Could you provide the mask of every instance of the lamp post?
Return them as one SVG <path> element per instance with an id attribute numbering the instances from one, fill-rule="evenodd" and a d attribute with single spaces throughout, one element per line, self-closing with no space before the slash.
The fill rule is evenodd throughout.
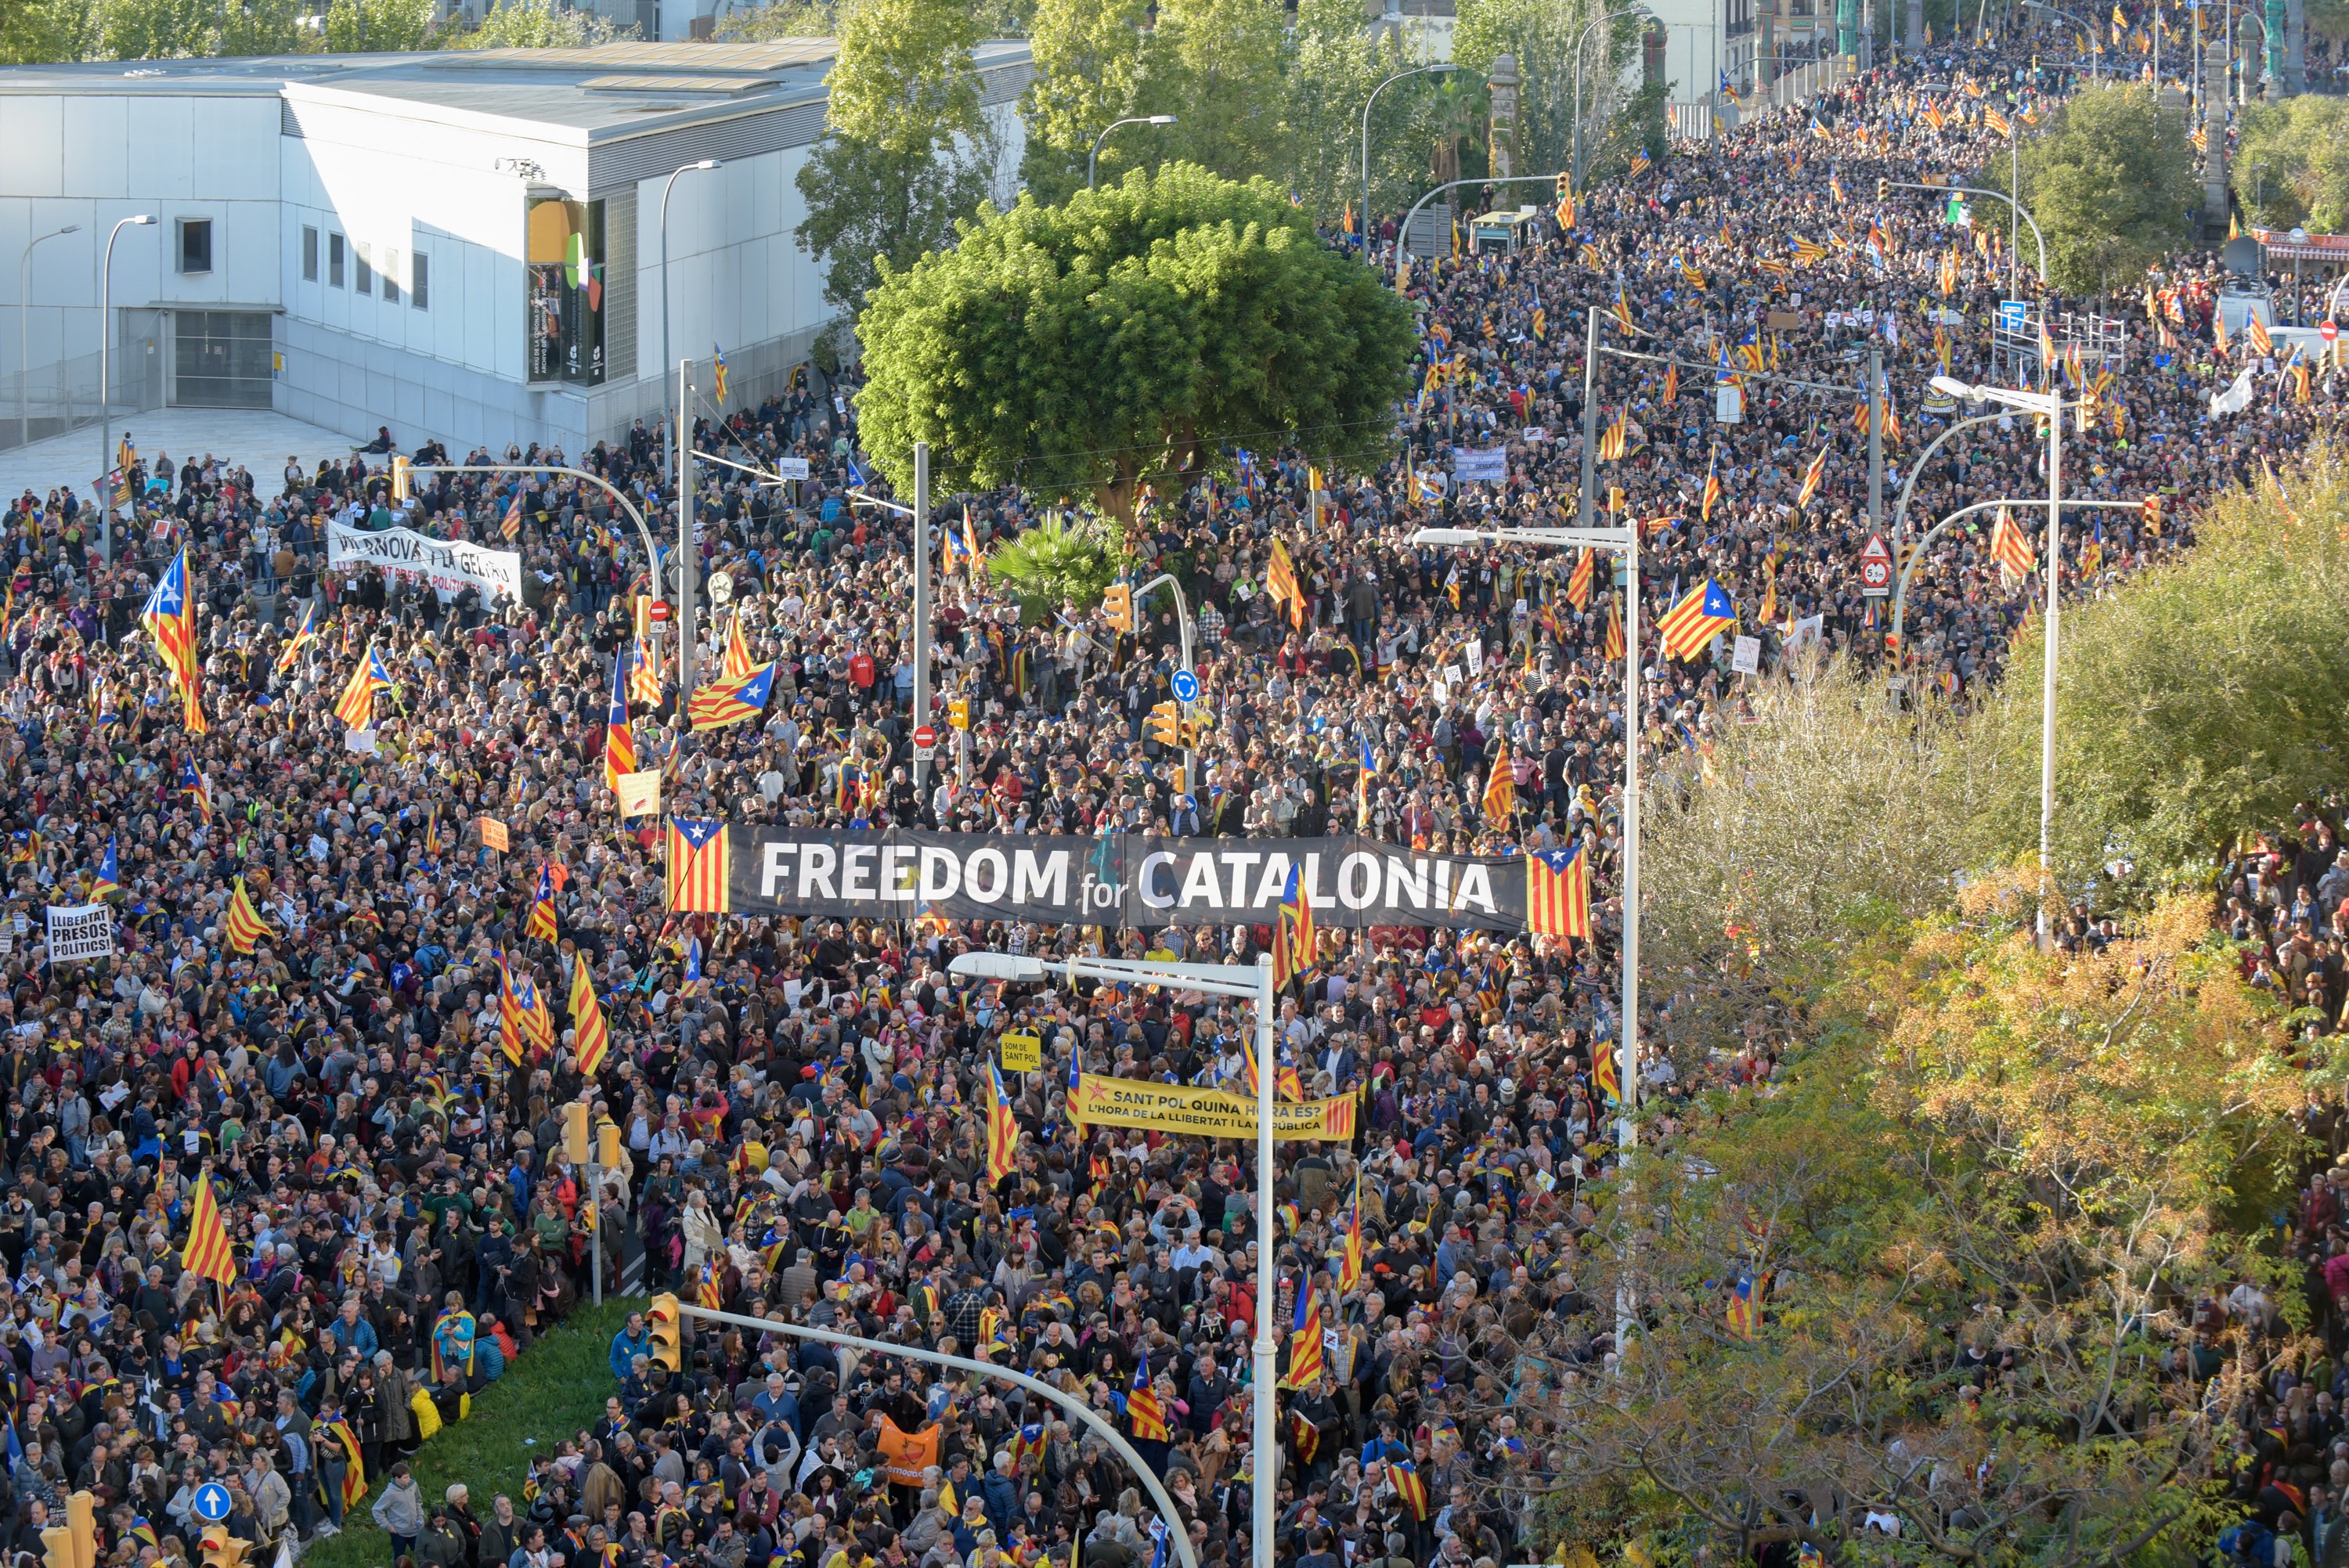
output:
<path id="1" fill-rule="evenodd" d="M 123 226 L 152 226 L 156 221 L 151 214 L 139 214 L 118 221 L 109 232 L 101 266 L 100 289 L 100 370 L 98 392 L 102 428 L 98 478 L 101 531 L 100 559 L 111 563 L 111 526 L 114 498 L 108 484 L 108 464 L 112 455 L 110 384 L 110 272 L 114 243 Z"/>
<path id="2" fill-rule="evenodd" d="M 2046 896 L 2052 886 L 2052 832 L 2055 759 L 2056 681 L 2060 615 L 2061 471 L 2064 402 L 2059 391 L 2038 392 L 1965 383 L 1945 376 L 1936 376 L 1930 383 L 1936 389 L 1972 403 L 1989 400 L 2044 416 L 2048 421 L 2047 477 L 2047 525 L 2044 542 L 2046 615 L 2043 679 L 2042 794 L 2040 832 L 2041 892 L 2035 932 L 2044 949 L 2052 933 Z"/>
<path id="3" fill-rule="evenodd" d="M 1098 153 L 1108 135 L 1115 129 L 1126 125 L 1142 124 L 1162 126 L 1176 123 L 1176 116 L 1162 114 L 1117 119 L 1104 128 L 1095 138 L 1089 151 L 1086 185 L 1089 191 L 1095 188 Z"/>
<path id="4" fill-rule="evenodd" d="M 1032 984 L 1056 973 L 1073 982 L 1082 976 L 1203 992 L 1253 1001 L 1256 1010 L 1257 1098 L 1256 1168 L 1257 1298 L 1251 1389 L 1253 1456 L 1251 1548 L 1254 1568 L 1273 1568 L 1278 1447 L 1274 1428 L 1275 1343 L 1273 1322 L 1273 1182 L 1274 984 L 1270 955 L 1260 955 L 1253 966 L 1079 958 L 1062 962 L 989 952 L 959 954 L 949 962 L 949 972 L 968 977 Z"/>
<path id="5" fill-rule="evenodd" d="M 1370 254 L 1369 221 L 1371 189 L 1369 164 L 1369 124 L 1371 110 L 1380 92 L 1394 83 L 1417 75 L 1451 72 L 1458 67 L 1450 63 L 1444 62 L 1417 67 L 1394 74 L 1374 87 L 1364 103 L 1361 117 L 1361 181 L 1362 204 L 1361 209 L 1365 257 Z"/>
<path id="6" fill-rule="evenodd" d="M 1930 186 L 1918 182 L 1887 180 L 1886 184 L 1892 189 L 1905 189 L 1931 191 L 1944 197 L 1953 194 L 1965 194 L 2006 201 L 2019 218 L 2032 228 L 2039 254 L 2041 287 L 2044 286 L 2047 274 L 2048 260 L 2043 234 L 2033 217 L 2015 198 L 2005 193 L 1986 189 L 1954 185 Z M 2011 148 L 2011 156 L 2019 160 L 2019 154 Z M 2016 248 L 2010 244 L 2011 256 Z"/>
<path id="7" fill-rule="evenodd" d="M 2089 40 L 2092 80 L 2100 80 L 2102 51 L 2096 45 L 2096 29 L 2073 13 L 2042 0 L 2024 0 L 2024 4 L 2031 8 L 2047 12 L 2071 22 L 2080 30 L 2082 36 Z"/>
<path id="8" fill-rule="evenodd" d="M 2030 498 L 1995 498 L 1964 506 L 1940 519 L 1922 537 L 1911 556 L 1902 562 L 1897 579 L 1894 598 L 1895 626 L 1899 626 L 1909 580 L 1915 565 L 1930 544 L 1957 521 L 1993 507 L 2033 504 Z M 2087 498 L 2066 498 L 2064 504 L 2074 509 L 2105 509 L 2142 511 L 2143 502 Z M 1983 418 L 1998 418 L 1993 414 Z"/>
<path id="9" fill-rule="evenodd" d="M 20 258 L 19 321 L 20 330 L 20 366 L 18 388 L 20 446 L 29 443 L 29 354 L 28 344 L 29 262 L 34 248 L 47 240 L 78 232 L 80 225 L 68 224 L 57 231 L 37 236 L 26 245 Z"/>
<path id="10" fill-rule="evenodd" d="M 677 403 L 669 408 L 667 382 L 672 349 L 670 329 L 669 201 L 677 180 L 687 172 L 713 170 L 722 166 L 719 160 L 705 159 L 676 168 L 665 180 L 660 207 L 661 284 L 661 360 L 665 412 L 672 418 L 677 457 L 674 492 L 679 518 L 677 608 L 678 694 L 677 700 L 680 722 L 695 683 L 695 634 L 693 626 L 692 487 L 686 384 L 688 366 L 686 360 L 676 361 Z M 657 594 L 660 586 L 656 575 L 652 587 Z"/>
<path id="11" fill-rule="evenodd" d="M 1940 445 L 1965 428 L 2002 417 L 1994 412 L 1958 420 L 1942 429 L 1910 465 L 1894 510 L 1892 525 L 1894 562 L 1902 563 L 1908 559 L 1904 547 L 1906 514 L 1917 482 Z M 1892 611 L 1893 645 L 1896 651 L 1896 671 L 1894 680 L 1898 681 L 1898 660 L 1905 655 L 1907 646 L 1903 634 L 1903 613 L 1908 573 L 1903 565 L 1899 571 Z M 1920 552 L 1926 542 L 1920 541 Z"/>

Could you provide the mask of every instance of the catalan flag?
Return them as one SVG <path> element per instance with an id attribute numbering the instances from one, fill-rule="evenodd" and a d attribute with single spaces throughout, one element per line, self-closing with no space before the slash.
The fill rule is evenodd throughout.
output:
<path id="1" fill-rule="evenodd" d="M 2247 314 L 2247 333 L 2252 351 L 2262 357 L 2272 356 L 2275 346 L 2267 325 L 2256 313 Z"/>
<path id="2" fill-rule="evenodd" d="M 627 681 L 630 660 L 624 649 L 616 655 L 612 685 L 608 704 L 603 782 L 616 797 L 621 775 L 636 771 L 637 759 L 628 712 Z"/>
<path id="3" fill-rule="evenodd" d="M 1612 313 L 1619 325 L 1627 332 L 1635 330 L 1635 324 L 1623 285 L 1619 282 Z"/>
<path id="4" fill-rule="evenodd" d="M 191 1209 L 189 1238 L 182 1251 L 183 1267 L 200 1276 L 223 1285 L 233 1283 L 237 1274 L 230 1234 L 220 1212 L 209 1167 L 197 1175 Z"/>
<path id="5" fill-rule="evenodd" d="M 1663 614 L 1658 624 L 1667 656 L 1686 660 L 1699 657 L 1723 630 L 1735 625 L 1737 619 L 1734 604 L 1717 581 L 1708 577 Z"/>
<path id="6" fill-rule="evenodd" d="M 344 1507 L 347 1511 L 355 1506 L 366 1496 L 369 1489 L 363 1464 L 360 1441 L 347 1420 L 338 1419 L 322 1424 L 324 1428 L 344 1449 L 347 1458 L 347 1467 L 341 1488 Z"/>
<path id="7" fill-rule="evenodd" d="M 1732 1286 L 1726 1316 L 1726 1330 L 1734 1337 L 1750 1341 L 1754 1337 L 1761 1318 L 1760 1284 L 1751 1269 L 1741 1267 Z"/>
<path id="8" fill-rule="evenodd" d="M 1806 509 L 1817 495 L 1823 484 L 1827 452 L 1824 446 L 1807 467 L 1795 505 L 1798 511 Z"/>
<path id="9" fill-rule="evenodd" d="M 715 400 L 722 412 L 730 398 L 730 382 L 729 368 L 721 346 L 713 343 Z"/>
<path id="10" fill-rule="evenodd" d="M 698 820 L 672 818 L 668 823 L 667 846 L 667 899 L 669 908 L 678 913 L 730 913 L 729 836 L 723 820 Z"/>
<path id="11" fill-rule="evenodd" d="M 999 1066 L 990 1057 L 987 1064 L 988 1077 L 988 1183 L 991 1189 L 1012 1172 L 1016 1166 L 1019 1128 L 1008 1099 Z"/>
<path id="12" fill-rule="evenodd" d="M 371 642 L 336 704 L 334 713 L 348 730 L 364 730 L 372 727 L 376 696 L 378 691 L 392 690 L 394 685 Z"/>
<path id="13" fill-rule="evenodd" d="M 1356 1168 L 1353 1198 L 1342 1248 L 1339 1275 L 1339 1290 L 1341 1300 L 1358 1288 L 1363 1274 L 1364 1248 L 1362 1228 L 1361 1174 L 1359 1163 Z"/>
<path id="14" fill-rule="evenodd" d="M 262 920 L 248 893 L 243 878 L 240 875 L 234 882 L 232 897 L 221 921 L 221 931 L 233 952 L 242 954 L 250 955 L 261 942 L 271 939 L 274 934 Z"/>
<path id="15" fill-rule="evenodd" d="M 160 576 L 142 610 L 141 624 L 153 640 L 184 701 L 196 690 L 199 678 L 194 600 L 190 584 L 185 547 Z"/>
<path id="16" fill-rule="evenodd" d="M 1594 1076 L 1596 1086 L 1605 1103 L 1611 1106 L 1619 1103 L 1621 1099 L 1619 1068 L 1616 1051 L 1606 1041 L 1594 1044 Z"/>
<path id="17" fill-rule="evenodd" d="M 657 664 L 648 654 L 645 641 L 639 638 L 628 661 L 627 695 L 629 702 L 656 706 L 661 701 L 662 681 Z"/>
<path id="18" fill-rule="evenodd" d="M 1526 855 L 1527 925 L 1530 934 L 1588 941 L 1591 936 L 1588 861 L 1582 844 L 1568 848 L 1531 851 Z"/>
<path id="19" fill-rule="evenodd" d="M 2028 579 L 2036 568 L 2033 550 L 2005 506 L 2002 506 L 1993 527 L 1990 549 L 1991 559 L 1999 566 L 2008 586 L 2013 587 Z"/>
<path id="20" fill-rule="evenodd" d="M 608 1028 L 603 1018 L 585 955 L 574 954 L 567 1002 L 574 1030 L 574 1054 L 583 1076 L 593 1080 L 600 1072 L 610 1045 Z"/>
<path id="21" fill-rule="evenodd" d="M 1718 450 L 1717 446 L 1709 459 L 1707 474 L 1701 500 L 1701 523 L 1709 524 L 1711 513 L 1723 493 L 1723 488 L 1717 474 L 1717 458 Z"/>
<path id="22" fill-rule="evenodd" d="M 1602 641 L 1602 656 L 1610 661 L 1619 660 L 1626 655 L 1624 630 L 1619 605 L 1609 597 L 1608 620 Z"/>
<path id="23" fill-rule="evenodd" d="M 1395 1460 L 1389 1465 L 1391 1478 L 1399 1498 L 1414 1521 L 1423 1522 L 1430 1517 L 1431 1506 L 1426 1482 L 1417 1472 L 1415 1465 L 1406 1460 Z"/>
<path id="24" fill-rule="evenodd" d="M 1276 605 L 1287 605 L 1293 625 L 1302 628 L 1308 605 L 1284 541 L 1276 536 L 1272 543 L 1266 582 L 1267 593 Z"/>
<path id="25" fill-rule="evenodd" d="M 318 600 L 314 597 L 305 606 L 300 622 L 275 661 L 274 667 L 277 673 L 284 674 L 291 671 L 305 648 L 318 638 L 316 622 Z"/>
<path id="26" fill-rule="evenodd" d="M 698 731 L 728 727 L 757 717 L 767 704 L 776 666 L 771 663 L 759 666 L 747 676 L 717 681 L 695 690 L 688 702 L 688 713 L 693 728 Z"/>
<path id="27" fill-rule="evenodd" d="M 1618 415 L 1602 433 L 1599 446 L 1598 456 L 1600 460 L 1616 461 L 1626 458 L 1629 446 L 1627 418 L 1625 413 L 1619 409 Z"/>
<path id="28" fill-rule="evenodd" d="M 1505 740 L 1498 743 L 1496 755 L 1489 769 L 1480 805 L 1488 826 L 1506 825 L 1513 820 L 1516 806 L 1515 782 Z"/>
<path id="29" fill-rule="evenodd" d="M 1595 581 L 1595 552 L 1585 547 L 1580 552 L 1565 588 L 1565 596 L 1578 614 L 1587 608 Z"/>
<path id="30" fill-rule="evenodd" d="M 1293 977 L 1311 971 L 1317 960 L 1317 940 L 1309 891 L 1303 884 L 1301 868 L 1291 866 L 1278 913 L 1273 946 L 1275 988 L 1285 987 Z"/>
<path id="31" fill-rule="evenodd" d="M 720 679 L 735 680 L 751 674 L 756 667 L 747 645 L 742 614 L 738 611 L 731 618 L 720 670 Z"/>
<path id="32" fill-rule="evenodd" d="M 1171 1434 L 1163 1407 L 1151 1384 L 1146 1350 L 1137 1366 L 1127 1398 L 1127 1413 L 1133 1436 L 1139 1440 L 1168 1441 Z"/>

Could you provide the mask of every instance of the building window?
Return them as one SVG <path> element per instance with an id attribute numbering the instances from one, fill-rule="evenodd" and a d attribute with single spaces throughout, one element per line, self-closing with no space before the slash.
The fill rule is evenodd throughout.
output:
<path id="1" fill-rule="evenodd" d="M 340 288 L 345 285 L 346 236 L 339 233 L 330 233 L 327 237 L 328 279 L 330 286 Z"/>
<path id="2" fill-rule="evenodd" d="M 302 231 L 302 275 L 305 282 L 317 282 L 319 277 L 319 231 L 314 226 L 305 225 Z"/>
<path id="3" fill-rule="evenodd" d="M 427 309 L 429 299 L 429 258 L 424 253 L 412 253 L 410 258 L 410 280 L 409 295 L 411 305 L 419 311 Z"/>
<path id="4" fill-rule="evenodd" d="M 184 274 L 203 274 L 212 272 L 212 221 L 208 219 L 180 219 L 178 222 L 179 246 L 179 271 Z"/>
<path id="5" fill-rule="evenodd" d="M 370 249 L 367 242 L 355 242 L 355 264 L 354 290 L 360 294 L 371 294 L 373 273 Z"/>
<path id="6" fill-rule="evenodd" d="M 387 248 L 381 258 L 382 280 L 382 297 L 388 303 L 398 303 L 400 297 L 399 271 L 399 251 Z"/>

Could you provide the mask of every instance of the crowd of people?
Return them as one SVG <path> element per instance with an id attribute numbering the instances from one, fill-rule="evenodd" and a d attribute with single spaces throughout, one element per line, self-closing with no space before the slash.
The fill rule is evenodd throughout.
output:
<path id="1" fill-rule="evenodd" d="M 1258 1250 L 1273 1252 L 1281 1344 L 1278 1554 L 1306 1568 L 1538 1557 L 1550 1392 L 1520 1352 L 1596 1369 L 1614 1352 L 1612 1312 L 1588 1312 L 1575 1264 L 1617 1138 L 1614 868 L 1624 747 L 1677 749 L 1736 717 L 1732 639 L 1651 665 L 1641 713 L 1622 713 L 1609 592 L 1568 555 L 1415 547 L 1413 529 L 1570 520 L 1578 498 L 1588 312 L 1614 348 L 1595 371 L 1599 511 L 1646 526 L 1643 626 L 1710 577 L 1773 665 L 1806 640 L 1899 664 L 1959 699 L 1992 675 L 2032 593 L 1992 559 L 1990 513 L 1931 540 L 1908 584 L 1902 645 L 1858 579 L 1868 489 L 1865 366 L 1881 353 L 1885 505 L 1909 489 L 1906 541 L 1971 501 L 2044 493 L 2030 421 L 1992 419 L 1919 457 L 1963 409 L 1929 391 L 1930 376 L 2017 383 L 2050 373 L 2093 405 L 2065 459 L 2074 496 L 2160 504 L 2069 512 L 2060 551 L 2081 593 L 2178 544 L 2202 500 L 2306 442 L 2339 407 L 2339 377 L 2215 346 L 2216 262 L 2189 257 L 2107 299 L 2061 299 L 2023 274 L 1986 203 L 1952 229 L 1936 199 L 1872 201 L 1877 181 L 1966 170 L 2049 118 L 2075 77 L 2046 40 L 2015 37 L 1882 68 L 1580 192 L 1505 253 L 1413 258 L 1405 288 L 1423 334 L 1400 457 L 1359 464 L 1322 445 L 1242 456 L 1143 520 L 1158 563 L 1189 583 L 1205 711 L 1195 770 L 1145 734 L 1180 638 L 1168 602 L 1122 635 L 1085 606 L 1024 607 L 963 552 L 941 563 L 936 684 L 971 724 L 922 786 L 911 764 L 910 535 L 894 512 L 860 505 L 853 368 L 695 423 L 700 448 L 752 464 L 804 457 L 812 478 L 782 489 L 706 467 L 697 498 L 702 573 L 728 577 L 728 606 L 698 627 L 705 671 L 735 642 L 776 676 L 755 722 L 695 732 L 636 605 L 648 586 L 631 523 L 594 484 L 424 472 L 396 496 L 388 431 L 372 450 L 255 476 L 136 453 L 107 563 L 88 504 L 27 496 L 5 514 L 9 931 L 2 932 L 9 1176 L 0 1211 L 12 1548 L 34 1553 L 75 1490 L 96 1496 L 103 1561 L 192 1559 L 199 1484 L 225 1481 L 242 1539 L 311 1542 L 367 1509 L 400 1568 L 1085 1564 L 1247 1562 L 1258 1476 L 1248 1415 Z M 1071 1072 L 1245 1083 L 1248 1016 L 1214 997 L 1108 984 L 974 985 L 945 972 L 965 948 L 1253 959 L 1266 927 L 1091 932 L 999 923 L 678 917 L 666 904 L 657 824 L 619 821 L 605 778 L 608 694 L 623 660 L 634 750 L 676 817 L 822 827 L 1307 837 L 1337 830 L 1466 853 L 1587 843 L 1599 870 L 1595 944 L 1410 928 L 1330 934 L 1279 1017 L 1280 1060 L 1305 1096 L 1359 1096 L 1353 1142 L 1284 1144 L 1266 1234 L 1247 1158 L 1228 1143 L 1079 1124 L 1062 1096 Z M 736 1329 L 692 1333 L 672 1368 L 640 1315 L 613 1338 L 601 1418 L 429 1498 L 404 1462 L 591 1291 L 593 1259 L 699 1304 L 1014 1366 L 1078 1398 L 1129 1440 L 1173 1500 L 1170 1518 L 1094 1428 L 1023 1389 L 926 1363 Z M 329 568 L 327 521 L 477 540 L 523 556 L 520 603 Z M 198 608 L 199 723 L 142 629 L 141 607 L 177 558 Z M 659 433 L 640 428 L 575 459 L 657 516 L 672 505 Z M 508 1049 L 512 975 L 554 1004 L 590 990 L 611 1044 L 585 1063 L 576 1027 Z M 1011 1173 L 989 1181 L 988 1065 L 1009 1030 L 1041 1037 L 1040 1070 L 1007 1076 L 1020 1137 Z M 43 910 L 91 901 L 119 910 L 110 958 L 52 963 Z M 1032 499 L 987 493 L 950 509 L 983 551 L 1039 520 Z M 591 1174 L 564 1150 L 563 1108 L 585 1100 L 626 1153 Z M 1642 1092 L 1677 1103 L 1718 1068 L 1653 1049 Z M 207 1204 L 233 1245 L 228 1281 L 182 1264 Z M 336 701 L 371 651 L 391 683 L 358 734 Z M 1276 537 L 1296 563 L 1299 609 L 1268 584 Z M 2210 410 L 2246 367 L 2256 395 L 2240 413 Z M 2000 300 L 2021 297 L 2028 329 L 1994 335 Z M 1744 395 L 1742 422 L 1713 417 L 1724 377 Z M 1506 479 L 1458 473 L 1497 447 Z"/>

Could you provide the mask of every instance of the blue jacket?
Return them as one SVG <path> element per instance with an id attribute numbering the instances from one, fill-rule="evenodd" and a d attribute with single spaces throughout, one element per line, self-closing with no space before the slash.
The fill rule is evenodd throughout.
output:
<path id="1" fill-rule="evenodd" d="M 652 1354 L 653 1345 L 647 1329 L 632 1336 L 624 1328 L 611 1341 L 608 1357 L 610 1369 L 616 1379 L 625 1382 L 630 1374 L 634 1357 L 641 1354 L 648 1357 Z"/>
<path id="2" fill-rule="evenodd" d="M 1019 1511 L 1021 1492 L 1019 1482 L 1009 1475 L 991 1470 L 983 1481 L 983 1509 L 1000 1542 L 1009 1539 L 1009 1525 Z"/>

